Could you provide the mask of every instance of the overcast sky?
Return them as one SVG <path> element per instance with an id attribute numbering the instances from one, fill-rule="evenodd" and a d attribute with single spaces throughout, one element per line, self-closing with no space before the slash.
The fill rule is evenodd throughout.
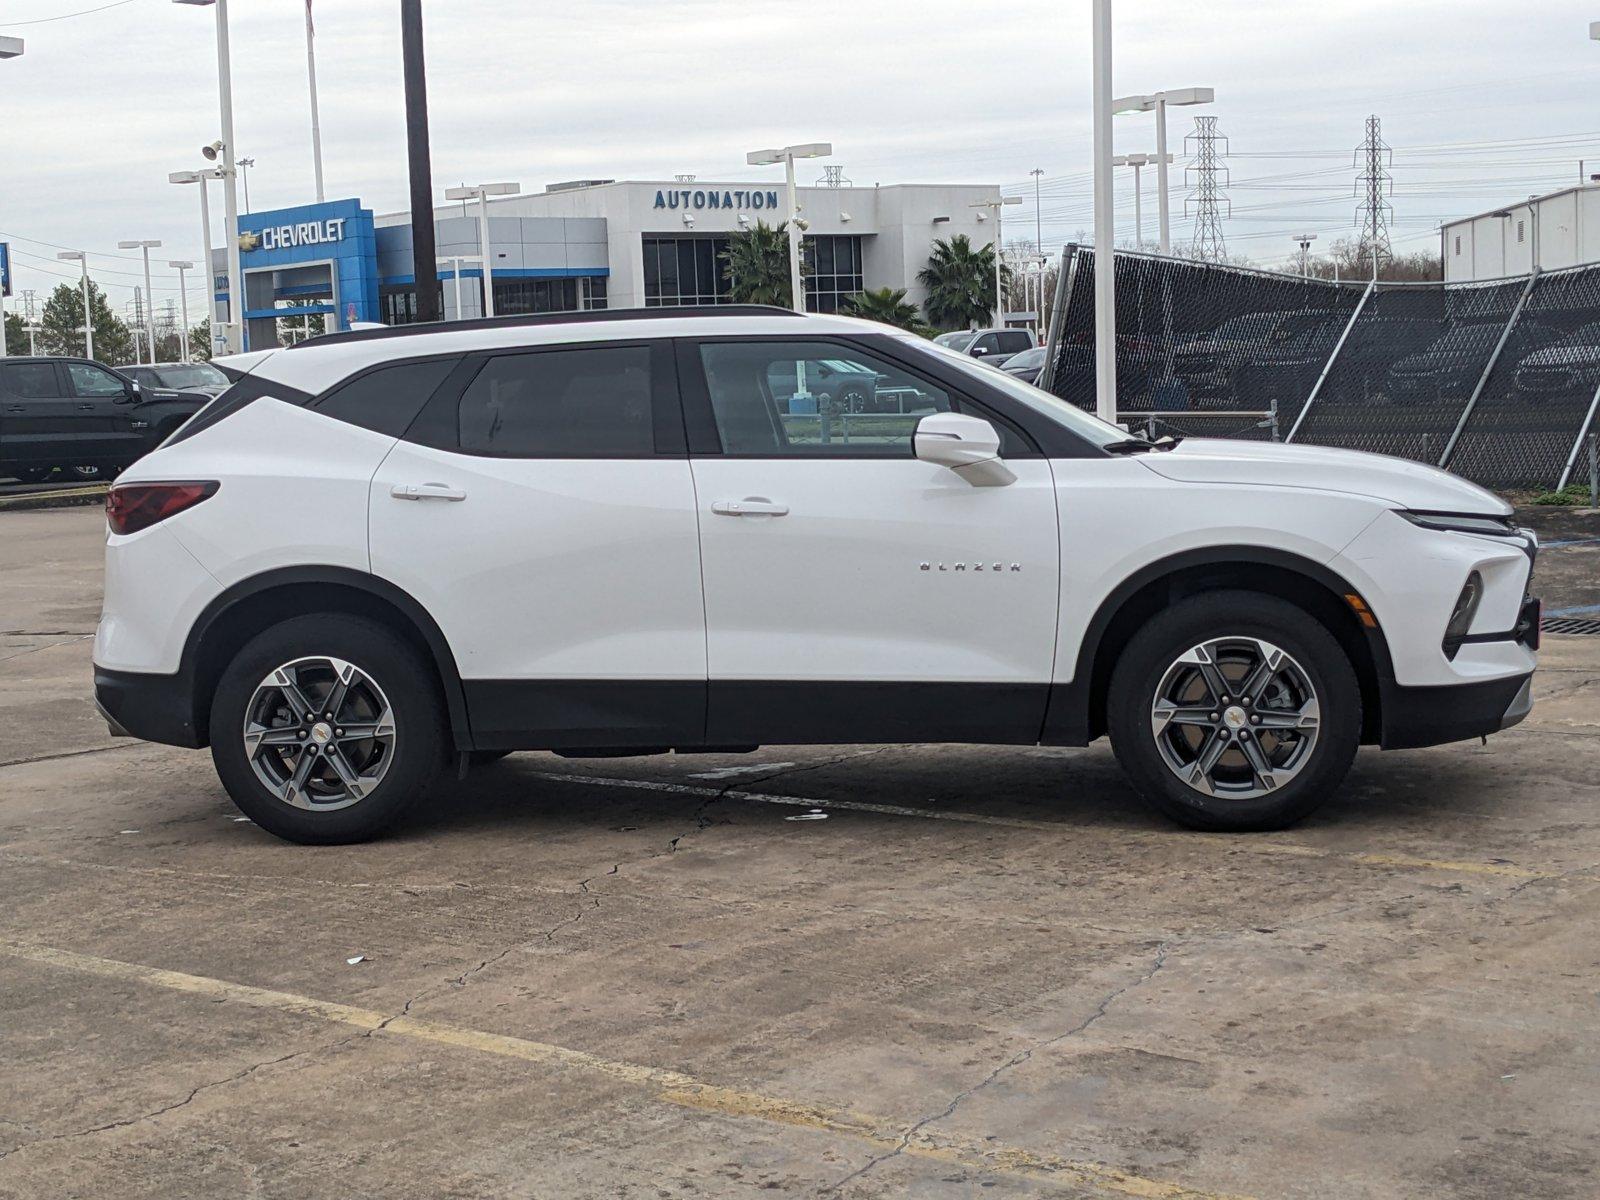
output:
<path id="1" fill-rule="evenodd" d="M 1004 8 L 941 0 L 433 0 L 425 8 L 435 185 L 515 179 L 528 191 L 570 178 L 777 179 L 777 172 L 744 166 L 749 148 L 827 139 L 852 182 L 995 182 L 1027 197 L 1007 214 L 1007 233 L 1033 234 L 1032 168 L 1043 168 L 1043 240 L 1056 245 L 1091 226 L 1089 0 L 1012 0 Z M 1182 138 L 1197 111 L 1214 113 L 1229 141 L 1234 216 L 1224 226 L 1230 251 L 1282 262 L 1302 228 L 1318 233 L 1321 246 L 1354 230 L 1352 154 L 1369 113 L 1379 113 L 1393 157 L 1396 250 L 1436 246 L 1438 223 L 1577 181 L 1580 157 L 1600 168 L 1600 45 L 1586 38 L 1591 7 L 1562 0 L 1202 0 L 1125 0 L 1116 7 L 1116 93 L 1202 85 L 1217 89 L 1214 108 L 1173 112 L 1174 185 L 1182 185 Z M 92 272 L 119 307 L 129 300 L 139 267 L 118 239 L 162 238 L 156 301 L 177 297 L 167 259 L 199 256 L 196 189 L 167 184 L 168 172 L 202 166 L 198 148 L 218 135 L 213 10 L 157 0 L 131 0 L 77 17 L 107 0 L 0 0 L 0 33 L 26 38 L 24 57 L 0 63 L 0 239 L 12 243 L 16 289 L 47 291 L 74 269 L 54 259 L 58 247 L 89 248 Z M 405 208 L 407 191 L 396 0 L 316 0 L 318 70 L 328 197 L 357 197 L 380 213 Z M 284 207 L 313 199 L 302 0 L 232 0 L 237 152 L 257 160 L 248 177 L 252 208 Z M 1117 119 L 1118 153 L 1154 150 L 1150 117 Z M 1119 239 L 1131 238 L 1132 180 L 1119 177 Z M 1154 191 L 1146 175 L 1146 237 L 1154 238 Z"/>

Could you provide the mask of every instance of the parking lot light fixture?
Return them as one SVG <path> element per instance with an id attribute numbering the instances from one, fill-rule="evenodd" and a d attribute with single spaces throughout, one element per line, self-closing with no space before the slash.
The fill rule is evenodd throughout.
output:
<path id="1" fill-rule="evenodd" d="M 64 261 L 78 261 L 81 265 L 81 289 L 84 317 L 85 357 L 92 360 L 94 356 L 89 284 L 87 269 L 87 254 L 83 251 L 62 251 L 57 254 L 58 259 Z"/>
<path id="2" fill-rule="evenodd" d="M 796 189 L 794 164 L 796 159 L 827 157 L 833 152 L 831 143 L 816 142 L 755 151 L 747 153 L 747 164 L 753 166 L 774 165 L 782 161 L 786 169 L 786 223 L 788 234 L 793 309 L 800 312 L 806 311 L 804 283 L 801 272 L 801 244 L 802 230 Z"/>
<path id="3" fill-rule="evenodd" d="M 187 306 L 186 271 L 194 267 L 194 263 L 187 260 L 169 260 L 167 265 L 177 270 L 180 283 L 180 308 L 181 322 L 180 345 L 180 361 L 187 363 L 191 361 L 191 353 L 189 341 L 189 318 Z"/>
<path id="4" fill-rule="evenodd" d="M 1127 113 L 1153 111 L 1156 115 L 1156 155 L 1158 183 L 1159 248 L 1162 255 L 1170 255 L 1169 186 L 1167 165 L 1172 161 L 1167 151 L 1166 109 L 1169 105 L 1182 106 L 1214 103 L 1214 88 L 1192 87 L 1180 89 L 1171 89 L 1147 95 L 1133 95 L 1114 100 L 1111 105 L 1113 116 Z"/>
<path id="5" fill-rule="evenodd" d="M 1021 196 L 1003 196 L 997 199 L 972 203 L 969 207 L 993 212 L 996 224 L 994 245 L 995 275 L 995 309 L 994 326 L 998 328 L 1004 326 L 1004 298 L 1002 278 L 1003 231 L 1002 216 L 1003 206 L 1021 204 Z"/>
<path id="6" fill-rule="evenodd" d="M 146 303 L 145 308 L 145 335 L 149 356 L 149 361 L 152 365 L 156 362 L 154 320 L 154 299 L 151 284 L 149 254 L 150 248 L 158 248 L 163 244 L 158 240 L 125 240 L 117 242 L 119 249 L 140 249 L 142 253 Z M 138 358 L 138 341 L 135 337 L 136 362 Z"/>
<path id="7" fill-rule="evenodd" d="M 479 208 L 478 221 L 482 270 L 483 312 L 486 317 L 493 317 L 495 313 L 492 278 L 492 254 L 489 234 L 488 197 L 492 195 L 512 195 L 521 193 L 521 184 L 513 182 L 502 182 L 449 188 L 444 192 L 447 200 L 477 200 Z M 420 289 L 422 281 L 418 280 L 417 285 Z"/>
<path id="8" fill-rule="evenodd" d="M 237 168 L 233 165 L 234 131 L 227 0 L 172 0 L 178 4 L 200 7 L 215 6 L 218 81 L 222 147 L 218 150 L 208 147 L 206 153 L 218 162 L 224 187 L 225 219 L 225 242 L 229 297 L 228 320 L 222 327 L 226 347 L 231 353 L 244 350 L 244 337 L 242 273 L 238 240 L 238 209 Z"/>
<path id="9" fill-rule="evenodd" d="M 209 180 L 223 177 L 219 169 L 175 172 L 168 174 L 169 184 L 199 184 L 200 208 L 202 227 L 202 253 L 199 260 L 205 286 L 207 301 L 206 311 L 215 346 L 215 338 L 213 268 L 211 256 L 211 229 L 209 217 Z"/>
<path id="10" fill-rule="evenodd" d="M 464 320 L 463 299 L 461 280 L 462 267 L 464 263 L 484 263 L 483 257 L 475 256 L 453 255 L 436 258 L 436 263 L 441 266 L 449 264 L 451 269 L 454 289 L 455 320 Z"/>

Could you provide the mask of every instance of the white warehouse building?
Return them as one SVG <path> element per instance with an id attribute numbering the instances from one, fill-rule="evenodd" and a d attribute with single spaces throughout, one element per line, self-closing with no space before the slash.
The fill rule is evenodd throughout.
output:
<path id="1" fill-rule="evenodd" d="M 1535 265 L 1544 271 L 1600 262 L 1600 186 L 1576 186 L 1442 225 L 1441 230 L 1445 282 L 1450 283 L 1494 279 L 1528 274 Z"/>

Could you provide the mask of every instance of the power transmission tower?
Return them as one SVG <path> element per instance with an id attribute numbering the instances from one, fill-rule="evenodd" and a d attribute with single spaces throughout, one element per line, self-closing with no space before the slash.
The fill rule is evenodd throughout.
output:
<path id="1" fill-rule="evenodd" d="M 1361 229 L 1357 260 L 1370 260 L 1375 279 L 1381 266 L 1393 259 L 1388 225 L 1393 209 L 1387 198 L 1392 194 L 1392 177 L 1388 168 L 1392 165 L 1392 151 L 1381 138 L 1381 122 L 1378 116 L 1372 115 L 1366 119 L 1366 135 L 1362 144 L 1354 150 L 1354 164 L 1360 172 L 1355 185 L 1355 194 L 1362 200 L 1357 210 L 1357 222 Z"/>
<path id="2" fill-rule="evenodd" d="M 843 165 L 827 165 L 823 167 L 824 173 L 823 177 L 816 181 L 818 185 L 833 188 L 838 188 L 846 186 L 853 186 L 853 182 L 843 176 Z"/>
<path id="3" fill-rule="evenodd" d="M 1197 117 L 1194 132 L 1185 138 L 1185 150 L 1191 157 L 1185 169 L 1185 182 L 1191 190 L 1185 202 L 1185 214 L 1193 214 L 1192 248 L 1198 258 L 1220 262 L 1227 254 L 1221 222 L 1224 216 L 1231 216 L 1231 202 L 1224 193 L 1229 181 L 1229 171 L 1220 161 L 1228 154 L 1228 139 L 1217 132 L 1217 119 L 1214 115 Z"/>

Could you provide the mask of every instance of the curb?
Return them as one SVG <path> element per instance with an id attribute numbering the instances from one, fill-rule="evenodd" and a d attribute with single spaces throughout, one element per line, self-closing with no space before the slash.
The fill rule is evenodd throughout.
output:
<path id="1" fill-rule="evenodd" d="M 110 486 L 106 484 L 16 495 L 0 495 L 0 512 L 48 509 L 102 504 Z"/>

